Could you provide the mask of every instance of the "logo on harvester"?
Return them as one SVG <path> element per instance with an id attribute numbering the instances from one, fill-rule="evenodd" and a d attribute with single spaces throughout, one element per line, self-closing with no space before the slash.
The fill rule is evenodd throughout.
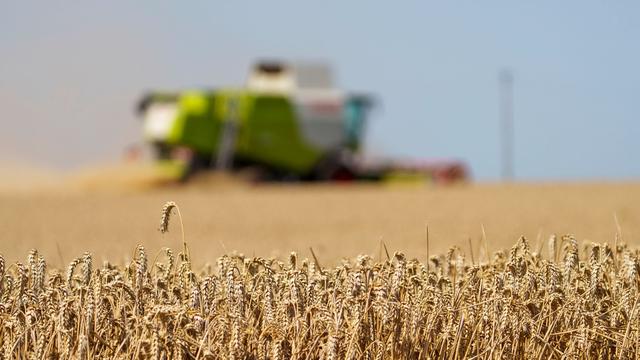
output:
<path id="1" fill-rule="evenodd" d="M 316 101 L 310 102 L 308 105 L 309 108 L 313 113 L 325 115 L 335 115 L 340 114 L 342 109 L 342 105 L 340 102 L 332 101 Z"/>

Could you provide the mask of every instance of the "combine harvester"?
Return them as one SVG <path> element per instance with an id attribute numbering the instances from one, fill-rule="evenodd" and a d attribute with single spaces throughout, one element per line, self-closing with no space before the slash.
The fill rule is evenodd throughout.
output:
<path id="1" fill-rule="evenodd" d="M 138 106 L 138 111 L 142 118 L 145 141 L 152 145 L 155 159 L 161 167 L 183 180 L 204 170 L 213 170 L 249 173 L 257 181 L 347 181 L 364 180 L 377 181 L 414 180 L 447 183 L 468 180 L 468 171 L 463 163 L 450 161 L 434 162 L 406 162 L 365 159 L 361 152 L 365 123 L 373 103 L 370 96 L 346 93 L 333 87 L 329 67 L 317 64 L 290 65 L 273 62 L 264 62 L 256 65 L 249 77 L 246 88 L 241 89 L 225 88 L 209 91 L 188 91 L 180 93 L 153 92 L 143 97 Z"/>

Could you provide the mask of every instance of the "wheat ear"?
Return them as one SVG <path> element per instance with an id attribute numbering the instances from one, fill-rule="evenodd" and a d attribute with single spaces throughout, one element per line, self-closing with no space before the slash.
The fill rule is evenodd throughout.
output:
<path id="1" fill-rule="evenodd" d="M 176 209 L 180 223 L 182 240 L 183 244 L 183 251 L 184 255 L 187 259 L 189 258 L 187 246 L 184 233 L 184 226 L 179 207 L 174 201 L 167 201 L 162 208 L 161 220 L 159 230 L 163 234 L 169 231 L 168 230 L 172 210 Z"/>

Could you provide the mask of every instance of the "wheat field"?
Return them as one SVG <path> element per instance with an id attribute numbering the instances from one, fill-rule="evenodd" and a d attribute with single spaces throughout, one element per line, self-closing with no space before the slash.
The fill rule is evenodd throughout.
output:
<path id="1" fill-rule="evenodd" d="M 397 252 L 379 262 L 364 254 L 332 268 L 320 266 L 317 259 L 299 261 L 295 252 L 285 261 L 226 254 L 198 271 L 192 267 L 188 247 L 176 257 L 171 249 L 150 261 L 144 247 L 138 246 L 135 259 L 123 267 L 107 263 L 97 266 L 88 252 L 72 261 L 65 272 L 47 271 L 47 262 L 33 249 L 24 264 L 18 262 L 8 268 L 0 256 L 0 335 L 3 359 L 113 358 L 160 359 L 369 359 L 498 358 L 637 358 L 640 338 L 638 298 L 640 253 L 624 245 L 590 244 L 581 259 L 578 241 L 570 235 L 548 239 L 548 257 L 533 251 L 523 237 L 508 251 L 497 251 L 489 262 L 477 264 L 455 248 L 424 263 Z"/>
<path id="2" fill-rule="evenodd" d="M 639 323 L 640 252 L 634 247 L 638 226 L 640 185 L 630 184 L 469 185 L 446 188 L 383 188 L 375 186 L 253 187 L 195 187 L 135 192 L 47 192 L 0 194 L 0 343 L 2 359 L 132 358 L 155 359 L 308 359 L 561 358 L 638 358 Z"/>

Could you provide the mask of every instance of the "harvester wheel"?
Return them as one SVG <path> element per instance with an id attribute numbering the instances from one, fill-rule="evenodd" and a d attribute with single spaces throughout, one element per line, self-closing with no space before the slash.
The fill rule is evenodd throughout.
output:
<path id="1" fill-rule="evenodd" d="M 321 159 L 316 165 L 313 171 L 312 178 L 318 181 L 333 181 L 344 182 L 356 180 L 356 174 L 351 167 L 344 160 L 340 153 L 330 153 Z"/>

